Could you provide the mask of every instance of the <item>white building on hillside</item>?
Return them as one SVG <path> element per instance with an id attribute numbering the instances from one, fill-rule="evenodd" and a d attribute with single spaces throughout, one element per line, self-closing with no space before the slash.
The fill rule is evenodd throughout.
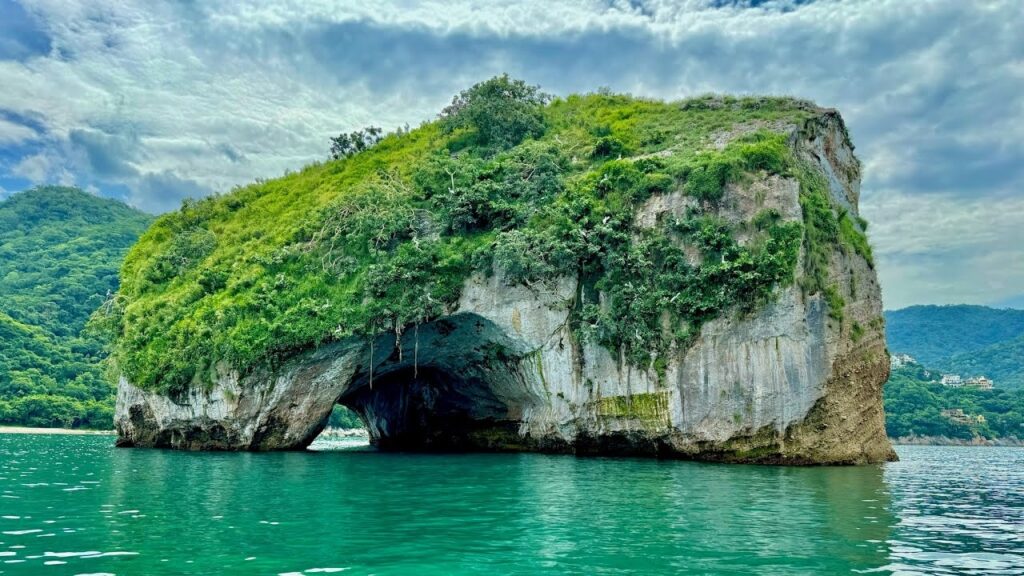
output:
<path id="1" fill-rule="evenodd" d="M 897 368 L 909 365 L 914 365 L 918 364 L 914 358 L 907 354 L 895 354 L 890 357 L 891 368 Z"/>
<path id="2" fill-rule="evenodd" d="M 941 384 L 945 386 L 958 387 L 963 386 L 963 380 L 961 376 L 956 374 L 943 374 L 941 380 Z"/>

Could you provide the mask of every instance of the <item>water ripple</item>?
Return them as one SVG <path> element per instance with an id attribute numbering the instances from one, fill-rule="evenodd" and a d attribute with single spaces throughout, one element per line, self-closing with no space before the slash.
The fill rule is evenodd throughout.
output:
<path id="1" fill-rule="evenodd" d="M 837 468 L 784 468 L 532 455 L 434 455 L 376 454 L 350 442 L 320 443 L 321 453 L 211 454 L 112 449 L 109 438 L 82 436 L 0 436 L 0 549 L 0 575 L 167 574 L 648 574 L 1024 574 L 1024 453 L 1023 449 L 900 447 L 901 462 L 881 467 Z"/>

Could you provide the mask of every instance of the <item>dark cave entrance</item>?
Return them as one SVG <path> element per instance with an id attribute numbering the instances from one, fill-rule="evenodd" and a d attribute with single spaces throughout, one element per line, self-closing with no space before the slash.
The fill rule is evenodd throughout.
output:
<path id="1" fill-rule="evenodd" d="M 486 451 L 511 449 L 517 442 L 518 419 L 509 406 L 484 379 L 437 366 L 401 367 L 373 378 L 372 386 L 368 380 L 339 399 L 339 403 L 356 412 L 365 424 L 372 444 L 383 450 L 406 451 Z"/>

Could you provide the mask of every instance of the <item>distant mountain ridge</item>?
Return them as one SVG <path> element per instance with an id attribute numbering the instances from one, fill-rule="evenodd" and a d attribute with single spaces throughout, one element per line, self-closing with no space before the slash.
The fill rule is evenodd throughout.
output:
<path id="1" fill-rule="evenodd" d="M 75 188 L 55 187 L 38 187 L 11 196 L 0 205 L 0 309 L 16 319 L 63 336 L 77 333 L 109 291 L 116 289 L 118 269 L 125 253 L 154 218 L 118 201 L 98 197 Z"/>
<path id="2" fill-rule="evenodd" d="M 984 375 L 994 380 L 997 387 L 1016 388 L 1024 387 L 1024 310 L 1012 309 L 999 309 L 974 305 L 949 305 L 945 306 L 915 306 L 885 313 L 887 325 L 887 341 L 891 353 L 908 353 L 924 365 L 966 376 Z"/>
<path id="3" fill-rule="evenodd" d="M 85 331 L 87 320 L 108 294 L 117 289 L 117 273 L 125 253 L 154 218 L 115 200 L 101 198 L 71 187 L 40 187 L 12 195 L 0 203 L 0 423 L 42 426 L 72 426 L 111 427 L 114 389 L 104 377 L 101 364 L 105 347 L 98 337 Z"/>

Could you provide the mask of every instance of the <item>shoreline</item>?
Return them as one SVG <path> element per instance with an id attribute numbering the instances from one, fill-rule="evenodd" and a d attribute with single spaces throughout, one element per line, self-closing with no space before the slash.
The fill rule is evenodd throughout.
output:
<path id="1" fill-rule="evenodd" d="M 977 447 L 1024 447 L 1024 440 L 1020 440 L 1015 438 L 1002 438 L 991 440 L 977 438 L 969 440 L 943 437 L 921 436 L 912 436 L 908 437 L 889 438 L 894 445 L 915 446 L 954 446 Z"/>
<path id="2" fill-rule="evenodd" d="M 320 436 L 328 437 L 329 436 L 352 437 L 359 437 L 368 436 L 369 432 L 364 428 L 334 428 L 328 427 L 321 431 Z"/>
<path id="3" fill-rule="evenodd" d="M 115 430 L 72 429 L 64 428 L 40 428 L 21 426 L 0 426 L 0 434 L 41 434 L 64 435 L 112 435 L 117 434 Z"/>

